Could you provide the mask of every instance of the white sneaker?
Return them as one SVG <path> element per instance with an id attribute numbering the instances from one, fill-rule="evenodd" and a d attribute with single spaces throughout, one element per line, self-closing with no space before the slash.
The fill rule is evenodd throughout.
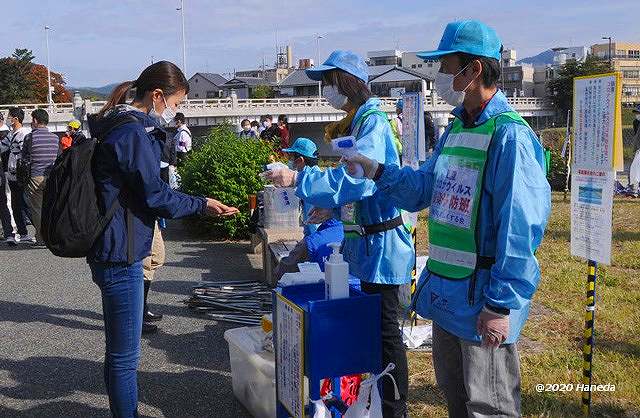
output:
<path id="1" fill-rule="evenodd" d="M 35 244 L 36 242 L 36 238 L 32 236 L 28 235 L 22 236 L 16 235 L 16 241 L 20 244 Z"/>

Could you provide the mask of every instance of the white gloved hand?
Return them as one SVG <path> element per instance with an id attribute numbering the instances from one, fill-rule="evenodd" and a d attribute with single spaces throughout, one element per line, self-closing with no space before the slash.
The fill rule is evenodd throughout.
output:
<path id="1" fill-rule="evenodd" d="M 379 164 L 376 160 L 371 159 L 359 153 L 354 154 L 349 156 L 345 156 L 341 159 L 347 164 L 347 171 L 351 176 L 355 176 L 358 172 L 358 165 L 361 166 L 364 172 L 364 176 L 370 179 L 374 177 L 378 168 Z"/>
<path id="2" fill-rule="evenodd" d="M 275 187 L 291 187 L 295 186 L 298 172 L 287 168 L 280 169 L 270 170 L 263 173 L 264 178 L 272 183 Z"/>
<path id="3" fill-rule="evenodd" d="M 477 320 L 477 332 L 482 338 L 482 345 L 485 346 L 496 348 L 507 339 L 509 331 L 509 316 L 491 311 L 487 307 L 483 307 L 483 309 L 480 313 Z"/>

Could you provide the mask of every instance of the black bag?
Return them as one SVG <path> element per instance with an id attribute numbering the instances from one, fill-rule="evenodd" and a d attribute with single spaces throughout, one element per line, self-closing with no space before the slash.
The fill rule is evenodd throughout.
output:
<path id="1" fill-rule="evenodd" d="M 31 154 L 33 138 L 31 132 L 25 136 L 23 143 L 23 147 L 21 152 L 21 156 L 16 162 L 16 180 L 21 186 L 26 187 L 29 183 L 31 176 Z"/>
<path id="2" fill-rule="evenodd" d="M 54 255 L 62 257 L 87 257 L 94 243 L 107 226 L 113 215 L 120 206 L 117 198 L 104 215 L 100 212 L 92 169 L 93 155 L 100 141 L 112 130 L 124 124 L 138 121 L 135 117 L 126 114 L 104 122 L 109 125 L 103 129 L 102 138 L 88 138 L 75 144 L 60 155 L 55 162 L 47 180 L 44 191 L 41 226 L 42 237 L 47 247 Z M 132 213 L 127 209 L 127 224 L 129 243 L 129 262 L 132 258 Z"/>

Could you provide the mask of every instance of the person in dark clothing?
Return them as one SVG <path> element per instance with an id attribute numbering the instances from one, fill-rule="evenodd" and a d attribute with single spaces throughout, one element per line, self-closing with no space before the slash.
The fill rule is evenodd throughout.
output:
<path id="1" fill-rule="evenodd" d="M 278 121 L 277 125 L 279 130 L 278 134 L 280 138 L 280 148 L 287 148 L 291 146 L 290 139 L 290 132 L 288 120 L 287 116 L 283 114 L 278 116 Z"/>
<path id="2" fill-rule="evenodd" d="M 275 126 L 272 122 L 272 115 L 263 115 L 260 119 L 261 124 L 264 129 L 260 134 L 260 138 L 265 141 L 274 143 L 279 146 L 280 136 L 280 131 L 277 124 Z"/>
<path id="3" fill-rule="evenodd" d="M 11 238 L 13 238 L 13 228 L 11 220 L 11 214 L 8 207 L 7 195 L 6 191 L 7 183 L 5 174 L 6 168 L 4 165 L 5 158 L 4 157 L 5 153 L 8 159 L 8 151 L 2 154 L 3 167 L 0 170 L 0 220 L 3 231 L 3 237 L 5 242 Z M 5 123 L 4 115 L 0 112 L 0 142 L 6 138 L 10 132 L 9 128 Z"/>
<path id="4" fill-rule="evenodd" d="M 0 143 L 0 153 L 2 153 L 3 170 L 5 171 L 10 191 L 11 199 L 11 208 L 17 231 L 17 234 L 12 234 L 8 236 L 6 241 L 9 245 L 28 244 L 30 245 L 35 243 L 35 237 L 29 236 L 27 229 L 27 223 L 30 218 L 24 196 L 24 186 L 19 183 L 16 176 L 17 161 L 21 158 L 23 143 L 25 138 L 32 130 L 28 127 L 22 125 L 25 114 L 23 109 L 17 107 L 13 107 L 9 109 L 7 117 L 7 123 L 11 128 L 10 132 Z"/>
<path id="5" fill-rule="evenodd" d="M 234 215 L 239 211 L 214 199 L 187 195 L 173 190 L 160 177 L 160 163 L 165 133 L 160 124 L 172 122 L 177 107 L 187 94 L 189 86 L 184 74 L 174 63 L 159 61 L 146 68 L 135 81 L 125 82 L 117 86 L 91 126 L 92 137 L 102 139 L 94 155 L 93 171 L 100 209 L 105 212 L 117 200 L 120 206 L 94 244 L 87 258 L 94 281 L 101 290 L 106 339 L 106 347 L 104 376 L 112 415 L 121 418 L 137 417 L 137 370 L 140 354 L 140 342 L 143 317 L 143 260 L 150 255 L 153 233 L 157 218 L 179 218 L 192 215 Z M 128 92 L 135 87 L 135 98 L 128 104 Z M 122 118 L 135 119 L 111 129 Z"/>

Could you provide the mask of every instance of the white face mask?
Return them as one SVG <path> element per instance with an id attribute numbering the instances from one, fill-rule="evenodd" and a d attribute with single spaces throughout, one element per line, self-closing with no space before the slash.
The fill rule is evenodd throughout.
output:
<path id="1" fill-rule="evenodd" d="M 248 126 L 242 126 L 242 130 L 245 132 L 249 132 L 251 130 L 251 126 L 247 125 Z"/>
<path id="2" fill-rule="evenodd" d="M 465 92 L 471 82 L 461 91 L 454 90 L 453 85 L 454 79 L 466 69 L 469 64 L 468 64 L 456 74 L 449 74 L 438 72 L 436 75 L 434 83 L 437 94 L 449 104 L 456 107 L 463 103 L 465 96 Z"/>
<path id="3" fill-rule="evenodd" d="M 337 87 L 331 85 L 327 85 L 323 87 L 322 92 L 323 97 L 328 101 L 330 105 L 336 109 L 340 110 L 346 105 L 348 98 L 338 91 Z"/>
<path id="4" fill-rule="evenodd" d="M 265 128 L 269 128 L 271 126 L 272 122 L 268 121 L 264 121 L 263 120 L 262 125 Z"/>
<path id="5" fill-rule="evenodd" d="M 640 114 L 636 114 L 635 117 L 636 120 L 640 121 Z"/>
<path id="6" fill-rule="evenodd" d="M 164 125 L 170 124 L 174 119 L 176 115 L 175 111 L 169 107 L 163 95 L 163 99 L 165 106 L 165 108 L 160 115 L 155 108 L 155 103 L 153 103 L 153 108 L 149 115 L 155 117 L 160 120 L 160 122 Z"/>

